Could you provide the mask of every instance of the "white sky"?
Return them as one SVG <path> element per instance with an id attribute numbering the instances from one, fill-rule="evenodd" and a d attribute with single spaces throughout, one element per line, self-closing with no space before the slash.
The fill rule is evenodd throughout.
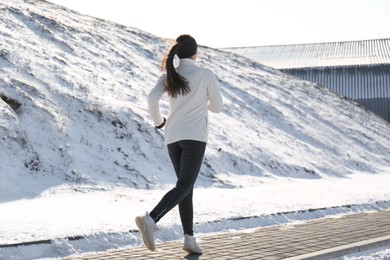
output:
<path id="1" fill-rule="evenodd" d="M 174 38 L 183 33 L 188 33 L 195 37 L 199 44 L 214 47 L 228 47 L 323 42 L 371 39 L 390 38 L 390 0 L 196 0 L 192 1 L 178 0 L 49 0 L 49 1 L 68 7 L 84 14 L 102 18 L 140 29 L 161 37 Z"/>

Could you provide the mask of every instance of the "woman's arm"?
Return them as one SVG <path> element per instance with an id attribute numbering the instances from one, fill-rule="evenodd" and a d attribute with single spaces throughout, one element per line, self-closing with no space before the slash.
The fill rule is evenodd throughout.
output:
<path id="1" fill-rule="evenodd" d="M 161 98 L 164 93 L 164 89 L 165 75 L 162 75 L 158 80 L 156 84 L 148 96 L 148 105 L 151 116 L 155 126 L 158 127 L 164 124 L 165 122 L 165 118 L 161 116 L 159 102 Z"/>

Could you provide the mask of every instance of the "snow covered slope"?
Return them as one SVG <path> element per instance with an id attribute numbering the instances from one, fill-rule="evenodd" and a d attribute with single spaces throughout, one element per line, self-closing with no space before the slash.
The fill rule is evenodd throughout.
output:
<path id="1" fill-rule="evenodd" d="M 74 185 L 82 184 L 91 186 L 108 185 L 151 189 L 174 181 L 163 141 L 163 133 L 154 129 L 147 110 L 146 97 L 161 72 L 159 68 L 160 60 L 169 47 L 169 41 L 136 29 L 78 14 L 67 9 L 42 1 L 3 0 L 0 4 L 0 124 L 0 201 L 6 201 L 24 197 L 34 197 L 49 187 L 66 183 Z M 199 50 L 199 63 L 213 70 L 218 77 L 225 104 L 222 114 L 212 114 L 209 144 L 199 183 L 204 186 L 236 187 L 241 185 L 241 180 L 248 179 L 255 185 L 265 178 L 285 177 L 310 179 L 331 176 L 346 177 L 350 174 L 361 172 L 374 174 L 390 170 L 390 126 L 377 116 L 321 87 L 286 75 L 236 55 L 201 46 Z M 22 183 L 30 183 L 30 190 L 24 191 Z M 166 101 L 163 113 L 168 114 Z"/>

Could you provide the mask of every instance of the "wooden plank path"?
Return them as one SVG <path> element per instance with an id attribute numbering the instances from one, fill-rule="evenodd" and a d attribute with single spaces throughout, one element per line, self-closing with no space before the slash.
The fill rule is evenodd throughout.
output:
<path id="1" fill-rule="evenodd" d="M 203 236 L 197 239 L 204 253 L 200 255 L 188 255 L 182 249 L 182 241 L 173 241 L 157 245 L 156 251 L 152 252 L 143 247 L 136 247 L 112 250 L 106 252 L 89 254 L 64 258 L 70 260 L 104 260 L 109 259 L 113 260 L 126 259 L 219 259 L 241 259 L 245 260 L 256 259 L 272 260 L 277 259 L 327 259 L 386 245 L 390 245 L 390 210 L 377 212 L 353 214 L 335 218 L 325 218 L 307 221 L 301 224 L 275 226 L 259 228 L 252 232 L 237 232 Z"/>

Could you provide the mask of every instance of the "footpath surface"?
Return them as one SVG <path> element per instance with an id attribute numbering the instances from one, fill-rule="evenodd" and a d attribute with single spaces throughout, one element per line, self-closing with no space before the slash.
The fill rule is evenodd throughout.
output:
<path id="1" fill-rule="evenodd" d="M 144 247 L 135 247 L 79 256 L 70 257 L 65 259 L 79 260 L 84 259 L 93 260 L 146 259 L 240 259 L 246 260 L 253 259 L 328 259 L 381 246 L 390 245 L 390 210 L 372 213 L 362 213 L 333 218 L 324 218 L 307 221 L 301 224 L 282 225 L 259 228 L 255 230 L 214 235 L 208 235 L 197 238 L 198 242 L 204 253 L 200 255 L 189 255 L 182 250 L 182 241 L 174 241 L 156 245 L 156 251 L 151 252 Z"/>

